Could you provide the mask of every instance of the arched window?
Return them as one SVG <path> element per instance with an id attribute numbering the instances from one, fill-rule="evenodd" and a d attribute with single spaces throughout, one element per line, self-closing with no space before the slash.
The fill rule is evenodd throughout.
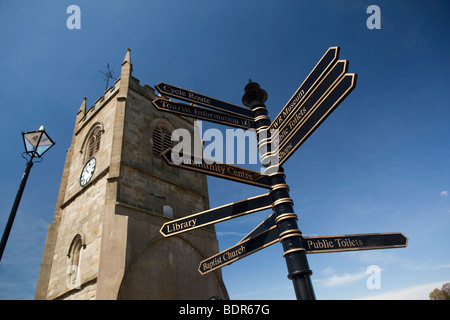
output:
<path id="1" fill-rule="evenodd" d="M 69 266 L 68 271 L 69 271 L 67 283 L 72 285 L 76 283 L 76 282 L 80 280 L 79 276 L 81 252 L 86 246 L 83 237 L 79 234 L 77 234 L 72 241 L 67 255 L 69 260 Z"/>
<path id="2" fill-rule="evenodd" d="M 83 142 L 80 150 L 79 151 L 82 155 L 83 163 L 85 163 L 91 159 L 100 150 L 102 134 L 104 133 L 103 124 L 98 122 L 92 126 L 86 135 Z"/>
<path id="3" fill-rule="evenodd" d="M 100 128 L 98 125 L 91 134 L 91 135 L 88 142 L 87 157 L 89 159 L 97 153 L 100 148 L 101 136 L 102 133 Z"/>
<path id="4" fill-rule="evenodd" d="M 167 148 L 171 148 L 172 147 L 171 134 L 170 130 L 164 127 L 156 127 L 153 132 L 153 154 L 156 156 L 160 156 Z"/>

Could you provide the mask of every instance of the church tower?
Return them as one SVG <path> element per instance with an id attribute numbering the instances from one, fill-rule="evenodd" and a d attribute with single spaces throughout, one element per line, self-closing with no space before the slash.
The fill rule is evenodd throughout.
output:
<path id="1" fill-rule="evenodd" d="M 165 222 L 208 209 L 209 205 L 207 181 L 205 175 L 167 165 L 159 154 L 172 145 L 171 132 L 178 128 L 186 128 L 194 135 L 194 120 L 157 111 L 151 103 L 158 96 L 152 87 L 140 85 L 139 80 L 132 76 L 132 67 L 129 48 L 122 64 L 120 78 L 96 101 L 94 106 L 88 108 L 84 99 L 77 113 L 72 141 L 68 149 L 53 221 L 49 227 L 34 299 L 207 299 L 216 296 L 228 299 L 228 294 L 219 271 L 203 276 L 197 271 L 200 261 L 220 251 L 213 225 L 166 239 L 158 232 Z"/>

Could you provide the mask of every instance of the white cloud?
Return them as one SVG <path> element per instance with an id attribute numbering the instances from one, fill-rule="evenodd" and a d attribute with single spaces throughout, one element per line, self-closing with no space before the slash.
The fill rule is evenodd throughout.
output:
<path id="1" fill-rule="evenodd" d="M 322 273 L 327 274 L 332 274 L 338 272 L 332 267 L 328 267 L 322 271 Z"/>
<path id="2" fill-rule="evenodd" d="M 444 283 L 450 282 L 447 280 L 442 281 L 424 284 L 391 291 L 375 295 L 365 297 L 359 299 L 361 300 L 429 300 L 429 293 L 436 288 L 440 289 Z"/>
<path id="3" fill-rule="evenodd" d="M 243 237 L 247 235 L 247 234 L 239 232 L 231 232 L 223 231 L 225 232 L 218 231 L 216 232 L 217 236 L 236 236 Z"/>
<path id="4" fill-rule="evenodd" d="M 440 194 L 442 198 L 447 198 L 448 196 L 448 192 L 449 191 L 445 190 L 440 193 Z"/>
<path id="5" fill-rule="evenodd" d="M 335 274 L 327 278 L 323 279 L 317 279 L 313 282 L 324 287 L 333 287 L 345 285 L 362 279 L 367 278 L 368 275 L 366 271 L 362 271 L 364 272 L 355 273 L 353 274 L 345 273 L 341 275 Z"/>

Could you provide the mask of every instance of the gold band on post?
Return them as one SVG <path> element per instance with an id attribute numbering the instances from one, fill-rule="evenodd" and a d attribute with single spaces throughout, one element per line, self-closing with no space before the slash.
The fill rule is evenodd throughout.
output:
<path id="1" fill-rule="evenodd" d="M 279 199 L 273 202 L 272 207 L 273 208 L 278 205 L 284 203 L 288 203 L 293 205 L 293 200 L 290 198 L 282 198 L 280 199 Z"/>
<path id="2" fill-rule="evenodd" d="M 260 140 L 258 143 L 258 147 L 261 148 L 261 146 L 265 145 L 263 144 L 267 144 L 271 143 L 271 138 L 269 137 L 270 138 L 265 138 Z"/>
<path id="3" fill-rule="evenodd" d="M 254 112 L 260 109 L 261 110 L 266 110 L 268 109 L 264 106 L 260 106 L 262 105 L 255 107 L 251 109 L 253 112 Z"/>
<path id="4" fill-rule="evenodd" d="M 275 221 L 276 223 L 277 224 L 284 220 L 289 219 L 293 219 L 298 220 L 298 216 L 294 213 L 284 213 L 277 217 Z"/>
<path id="5" fill-rule="evenodd" d="M 269 126 L 261 126 L 256 129 L 256 133 L 258 134 L 263 131 L 267 131 L 269 128 Z"/>
<path id="6" fill-rule="evenodd" d="M 261 120 L 269 120 L 270 122 L 270 118 L 266 115 L 260 115 L 254 118 L 254 120 L 255 122 Z"/>
<path id="7" fill-rule="evenodd" d="M 275 184 L 277 185 L 273 185 L 271 188 L 271 192 L 278 189 L 287 189 L 288 191 L 290 190 L 288 185 L 286 184 Z"/>
<path id="8" fill-rule="evenodd" d="M 280 242 L 288 238 L 293 237 L 301 237 L 302 235 L 301 231 L 297 229 L 292 229 L 294 230 L 289 230 L 281 233 L 279 237 L 279 240 Z"/>
<path id="9" fill-rule="evenodd" d="M 303 248 L 294 248 L 296 249 L 291 249 L 286 251 L 283 253 L 283 257 L 285 257 L 285 256 L 294 252 L 301 251 L 305 251 L 305 252 L 307 251 Z"/>

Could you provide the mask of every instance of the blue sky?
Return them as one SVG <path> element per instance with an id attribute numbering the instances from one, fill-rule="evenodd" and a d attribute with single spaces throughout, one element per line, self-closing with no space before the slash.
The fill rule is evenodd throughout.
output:
<path id="1" fill-rule="evenodd" d="M 270 94 L 266 105 L 273 120 L 326 50 L 332 46 L 340 46 L 340 58 L 350 60 L 349 71 L 358 74 L 358 86 L 284 165 L 300 227 L 304 235 L 331 235 L 386 232 L 403 232 L 409 239 L 408 248 L 308 255 L 314 289 L 318 299 L 349 299 L 372 298 L 399 299 L 428 298 L 428 292 L 450 280 L 450 258 L 448 246 L 450 223 L 450 120 L 449 55 L 450 5 L 448 1 L 260 1 L 200 1 L 153 0 L 149 1 L 5 1 L 0 2 L 0 90 L 3 123 L 0 127 L 1 141 L 0 229 L 5 225 L 25 166 L 21 131 L 37 130 L 43 123 L 56 144 L 45 156 L 45 160 L 33 167 L 0 267 L 0 299 L 33 299 L 48 226 L 52 220 L 67 148 L 70 144 L 76 113 L 85 95 L 90 106 L 104 93 L 105 85 L 101 73 L 109 62 L 117 78 L 127 48 L 132 48 L 133 75 L 149 86 L 165 82 L 240 105 L 243 89 L 250 77 Z M 231 299 L 295 299 L 287 271 L 280 244 L 276 244 L 221 269 Z M 216 178 L 208 178 L 211 208 L 265 193 L 262 189 Z M 233 245 L 271 213 L 264 211 L 215 225 L 221 250 Z M 81 8 L 81 30 L 68 30 L 66 8 L 73 3 Z M 381 29 L 368 30 L 366 8 L 373 3 L 381 8 Z M 381 289 L 368 289 L 366 268 L 376 264 L 381 270 Z M 204 129 L 217 126 L 203 122 Z"/>

